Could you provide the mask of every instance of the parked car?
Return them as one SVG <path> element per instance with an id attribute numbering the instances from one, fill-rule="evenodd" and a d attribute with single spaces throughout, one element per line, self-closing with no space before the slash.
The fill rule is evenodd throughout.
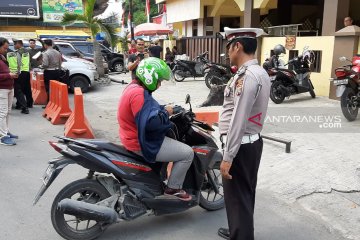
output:
<path id="1" fill-rule="evenodd" d="M 88 92 L 89 88 L 99 79 L 99 75 L 96 68 L 96 65 L 86 60 L 73 57 L 63 56 L 63 60 L 62 67 L 68 70 L 69 70 L 69 87 L 71 91 L 73 91 L 75 86 L 76 87 L 80 87 L 83 93 L 84 93 Z"/>
<path id="2" fill-rule="evenodd" d="M 124 55 L 119 53 L 114 52 L 100 43 L 99 42 L 100 48 L 100 50 L 103 56 L 106 60 L 108 64 L 110 70 L 116 72 L 121 72 L 126 71 L 126 68 L 124 68 Z M 71 41 L 71 43 L 74 47 L 80 51 L 86 56 L 90 57 L 94 57 L 94 47 L 93 42 L 83 41 Z"/>
<path id="3" fill-rule="evenodd" d="M 94 62 L 94 58 L 90 56 L 87 56 L 80 51 L 75 48 L 70 42 L 58 40 L 55 40 L 54 43 L 59 49 L 61 53 L 65 56 L 74 58 L 75 57 L 80 59 L 84 59 L 93 63 Z M 9 47 L 10 51 L 14 51 L 14 45 L 12 39 L 9 39 Z M 109 69 L 107 63 L 104 58 L 103 64 L 105 72 L 106 73 L 108 73 Z M 36 41 L 36 48 L 38 49 L 42 49 L 43 47 L 41 42 L 37 40 Z M 24 47 L 27 48 L 29 47 L 29 41 L 27 40 L 23 40 Z"/>
<path id="4" fill-rule="evenodd" d="M 89 61 L 94 63 L 94 56 L 90 56 L 84 53 L 80 50 L 74 47 L 74 46 L 71 42 L 59 40 L 55 40 L 54 43 L 59 49 L 62 54 L 69 57 L 75 57 L 82 58 Z M 106 74 L 109 70 L 108 64 L 104 58 L 103 62 L 103 66 Z"/>

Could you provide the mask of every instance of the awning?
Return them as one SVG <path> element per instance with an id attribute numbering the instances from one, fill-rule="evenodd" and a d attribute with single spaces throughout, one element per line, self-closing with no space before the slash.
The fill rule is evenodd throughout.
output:
<path id="1" fill-rule="evenodd" d="M 90 35 L 80 30 L 36 30 L 36 33 L 39 38 L 49 38 L 68 39 L 86 39 L 90 38 Z"/>

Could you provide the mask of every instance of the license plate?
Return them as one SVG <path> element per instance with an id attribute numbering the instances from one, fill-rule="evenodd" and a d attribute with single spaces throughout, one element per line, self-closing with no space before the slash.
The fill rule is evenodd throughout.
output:
<path id="1" fill-rule="evenodd" d="M 340 80 L 334 80 L 334 85 L 344 85 L 348 84 L 348 79 L 344 79 Z"/>
<path id="2" fill-rule="evenodd" d="M 49 165 L 44 174 L 42 178 L 40 179 L 43 181 L 44 185 L 47 185 L 53 174 L 55 169 L 50 165 Z"/>

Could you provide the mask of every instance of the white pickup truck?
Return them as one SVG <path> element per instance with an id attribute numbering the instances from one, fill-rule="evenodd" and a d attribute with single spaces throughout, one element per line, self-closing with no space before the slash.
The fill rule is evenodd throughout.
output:
<path id="1" fill-rule="evenodd" d="M 83 59 L 63 56 L 63 60 L 62 67 L 68 70 L 69 70 L 69 81 L 70 89 L 73 90 L 75 86 L 76 87 L 80 87 L 83 93 L 87 92 L 92 85 L 99 79 L 99 75 L 96 69 L 96 65 L 93 63 Z"/>

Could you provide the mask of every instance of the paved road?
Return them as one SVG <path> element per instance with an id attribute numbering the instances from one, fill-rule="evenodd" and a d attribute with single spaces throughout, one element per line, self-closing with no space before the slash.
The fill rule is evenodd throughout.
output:
<path id="1" fill-rule="evenodd" d="M 39 179 L 42 175 L 50 158 L 58 156 L 56 152 L 52 150 L 47 141 L 51 139 L 53 135 L 61 135 L 63 131 L 63 126 L 53 126 L 46 120 L 41 117 L 42 110 L 39 106 L 32 110 L 30 115 L 21 115 L 18 111 L 14 111 L 11 116 L 11 127 L 13 132 L 21 136 L 16 147 L 0 146 L 0 180 L 1 184 L 0 193 L 0 223 L 0 239 L 23 239 L 30 240 L 61 239 L 56 233 L 52 227 L 50 219 L 50 209 L 53 198 L 62 187 L 74 180 L 85 176 L 86 171 L 80 167 L 73 166 L 67 167 L 34 208 L 32 205 L 32 201 L 41 183 Z M 319 216 L 306 211 L 298 202 L 283 201 L 273 189 L 270 191 L 262 186 L 266 185 L 262 182 L 258 191 L 255 218 L 256 240 L 336 240 L 345 239 L 331 226 Z M 100 239 L 113 240 L 118 239 L 136 240 L 140 239 L 177 240 L 188 238 L 201 239 L 221 239 L 216 235 L 217 227 L 226 225 L 225 211 L 207 212 L 197 207 L 186 212 L 174 215 L 158 217 L 153 216 L 140 218 L 135 221 L 116 225 L 108 229 Z M 123 86 L 114 84 L 107 87 L 97 88 L 86 96 L 86 111 L 90 121 L 96 130 L 97 136 L 113 139 L 117 134 L 116 130 L 114 106 L 110 104 L 116 102 Z M 193 94 L 195 101 L 200 102 L 202 96 L 206 96 L 206 92 L 202 92 L 196 95 L 196 88 L 190 88 L 184 83 L 185 89 L 175 92 L 165 91 L 164 99 L 172 96 L 178 103 L 188 88 Z M 202 82 L 194 82 L 195 86 L 203 89 Z M 265 182 L 264 176 L 268 177 L 268 172 L 264 171 L 261 176 L 263 182 Z M 265 169 L 269 168 L 268 164 L 264 164 Z"/>

